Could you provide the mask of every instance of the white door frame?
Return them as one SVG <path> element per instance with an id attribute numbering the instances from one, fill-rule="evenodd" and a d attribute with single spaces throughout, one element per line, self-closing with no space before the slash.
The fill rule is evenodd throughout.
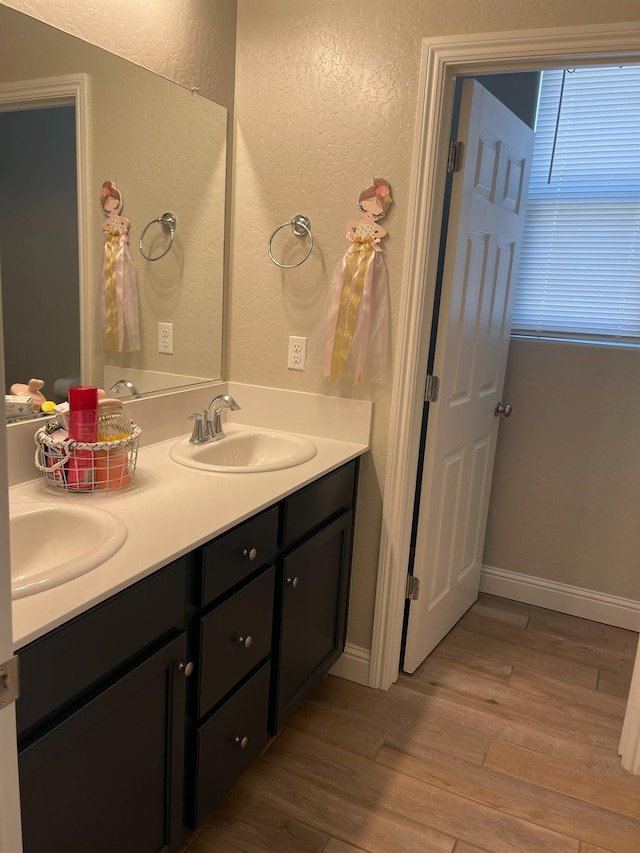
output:
<path id="1" fill-rule="evenodd" d="M 20 807 L 15 702 L 0 709 L 0 851 L 22 851 Z M 12 658 L 13 650 L 11 586 L 9 529 L 9 511 L 7 465 L 7 448 L 5 420 L 5 404 L 3 398 L 0 402 L 0 422 L 4 431 L 0 438 L 0 664 Z M 0 282 L 0 379 L 4 380 L 4 353 L 1 292 Z"/>
<path id="2" fill-rule="evenodd" d="M 592 64 L 625 57 L 637 61 L 640 54 L 640 25 L 628 23 L 432 38 L 423 41 L 408 221 L 414 225 L 408 232 L 396 347 L 397 358 L 394 370 L 385 489 L 369 677 L 369 686 L 388 689 L 398 676 L 414 497 L 432 309 L 436 283 L 437 263 L 444 196 L 445 167 L 453 104 L 453 80 L 455 76 L 532 70 L 564 64 Z M 640 710 L 640 679 L 635 679 L 635 689 L 630 693 L 627 718 Z M 640 739 L 632 746 L 640 757 Z M 626 739 L 628 749 L 632 740 Z"/>
<path id="3" fill-rule="evenodd" d="M 90 296 L 92 289 L 89 285 L 93 276 L 90 260 L 88 235 L 90 202 L 88 182 L 88 75 L 83 73 L 42 78 L 0 84 L 0 111 L 9 111 L 71 105 L 75 106 L 78 239 L 79 302 L 80 312 L 80 376 L 85 377 L 93 376 L 93 339 L 94 321 Z"/>

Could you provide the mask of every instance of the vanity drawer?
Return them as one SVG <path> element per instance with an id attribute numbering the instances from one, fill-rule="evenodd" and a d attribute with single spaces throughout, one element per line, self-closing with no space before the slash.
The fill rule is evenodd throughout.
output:
<path id="1" fill-rule="evenodd" d="M 337 513 L 352 507 L 354 503 L 354 491 L 358 460 L 353 460 L 337 470 L 325 476 L 286 499 L 284 506 L 283 547 L 287 548 Z"/>
<path id="2" fill-rule="evenodd" d="M 271 651 L 272 622 L 275 576 L 275 569 L 273 566 L 200 620 L 200 651 L 198 717 L 202 717 Z"/>
<path id="3" fill-rule="evenodd" d="M 267 723 L 270 676 L 270 665 L 268 661 L 209 720 L 198 729 L 196 736 L 195 795 L 193 799 L 192 827 L 196 827 L 227 792 L 230 787 L 242 774 L 262 751 L 268 742 Z"/>
<path id="4" fill-rule="evenodd" d="M 187 558 L 182 558 L 91 609 L 19 651 L 21 694 L 16 704 L 17 725 L 19 737 L 37 723 L 78 698 L 162 636 L 184 628 L 187 584 Z"/>
<path id="5" fill-rule="evenodd" d="M 279 511 L 277 506 L 243 523 L 204 547 L 203 552 L 201 605 L 205 605 L 224 593 L 256 570 L 274 560 L 277 548 L 278 517 Z"/>

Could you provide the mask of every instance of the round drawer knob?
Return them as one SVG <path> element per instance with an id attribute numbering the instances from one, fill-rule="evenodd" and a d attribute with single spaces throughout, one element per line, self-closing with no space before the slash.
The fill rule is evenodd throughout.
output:
<path id="1" fill-rule="evenodd" d="M 289 585 L 294 589 L 296 589 L 299 585 L 299 578 L 296 576 L 292 578 L 291 577 L 287 577 L 286 581 L 288 585 Z"/>
<path id="2" fill-rule="evenodd" d="M 190 676 L 192 673 L 195 665 L 191 662 L 186 663 L 180 662 L 178 665 L 178 671 L 182 673 L 185 678 Z"/>
<path id="3" fill-rule="evenodd" d="M 247 649 L 251 648 L 252 642 L 252 636 L 248 635 L 247 637 L 239 636 L 237 639 L 237 643 Z"/>
<path id="4" fill-rule="evenodd" d="M 251 562 L 255 561 L 257 555 L 257 551 L 254 547 L 250 549 L 243 549 L 242 555 L 248 559 Z"/>
<path id="5" fill-rule="evenodd" d="M 242 737 L 236 736 L 234 739 L 234 745 L 242 750 L 246 749 L 249 743 L 249 740 L 247 736 Z"/>

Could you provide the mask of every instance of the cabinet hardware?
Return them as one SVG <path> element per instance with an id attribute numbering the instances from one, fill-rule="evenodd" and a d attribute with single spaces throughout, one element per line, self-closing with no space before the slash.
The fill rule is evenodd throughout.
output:
<path id="1" fill-rule="evenodd" d="M 247 736 L 242 737 L 234 736 L 234 745 L 238 747 L 243 750 L 246 749 L 249 743 L 249 740 Z"/>
<path id="2" fill-rule="evenodd" d="M 257 551 L 254 547 L 250 549 L 243 549 L 242 556 L 247 558 L 251 562 L 255 561 L 257 555 Z"/>
<path id="3" fill-rule="evenodd" d="M 178 664 L 178 671 L 182 673 L 186 679 L 188 677 L 193 673 L 194 666 L 193 662 L 189 662 L 185 664 L 183 661 Z"/>
<path id="4" fill-rule="evenodd" d="M 299 585 L 299 579 L 297 576 L 292 578 L 291 577 L 287 577 L 286 581 L 288 585 L 289 585 L 294 589 L 296 589 Z"/>
<path id="5" fill-rule="evenodd" d="M 252 636 L 248 635 L 246 638 L 242 636 L 238 636 L 237 641 L 238 645 L 240 645 L 247 649 L 251 648 L 252 642 Z"/>

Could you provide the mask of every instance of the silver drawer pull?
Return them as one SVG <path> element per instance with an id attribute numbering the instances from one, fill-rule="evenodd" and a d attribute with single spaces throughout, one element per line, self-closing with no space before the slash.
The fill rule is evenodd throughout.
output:
<path id="1" fill-rule="evenodd" d="M 248 637 L 238 636 L 237 640 L 237 644 L 242 646 L 247 649 L 251 648 L 252 642 L 252 635 L 246 636 Z"/>
<path id="2" fill-rule="evenodd" d="M 178 665 L 178 671 L 183 674 L 185 678 L 190 676 L 193 672 L 194 666 L 193 662 L 184 663 L 180 662 Z"/>
<path id="3" fill-rule="evenodd" d="M 299 585 L 299 578 L 296 576 L 292 578 L 291 577 L 287 577 L 286 581 L 288 585 L 289 585 L 294 589 L 296 589 Z"/>
<path id="4" fill-rule="evenodd" d="M 246 749 L 249 743 L 249 740 L 247 736 L 242 737 L 234 736 L 234 745 L 242 750 Z"/>
<path id="5" fill-rule="evenodd" d="M 257 551 L 254 547 L 250 549 L 243 549 L 242 556 L 247 558 L 251 562 L 255 561 L 257 555 Z"/>

